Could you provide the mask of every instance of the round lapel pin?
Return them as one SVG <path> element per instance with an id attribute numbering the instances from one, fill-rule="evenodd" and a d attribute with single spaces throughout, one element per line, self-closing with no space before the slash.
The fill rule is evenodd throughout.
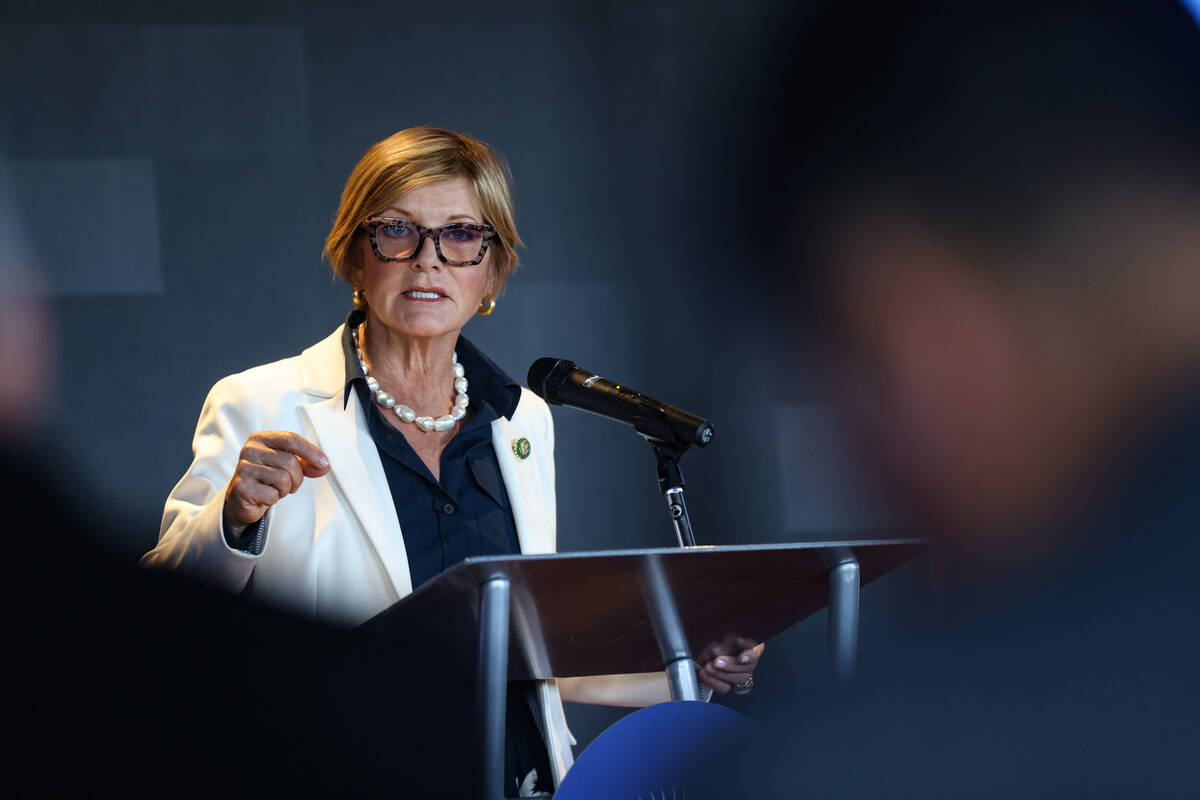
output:
<path id="1" fill-rule="evenodd" d="M 523 436 L 514 440 L 512 444 L 512 448 L 515 455 L 522 460 L 528 458 L 531 453 L 531 445 L 528 439 Z"/>

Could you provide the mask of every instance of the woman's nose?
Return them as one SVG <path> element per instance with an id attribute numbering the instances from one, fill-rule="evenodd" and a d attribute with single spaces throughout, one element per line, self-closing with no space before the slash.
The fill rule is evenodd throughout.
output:
<path id="1" fill-rule="evenodd" d="M 422 269 L 435 269 L 440 268 L 441 263 L 437 255 L 435 242 L 433 236 L 425 236 L 421 242 L 416 253 L 414 255 L 412 261 L 415 267 Z"/>

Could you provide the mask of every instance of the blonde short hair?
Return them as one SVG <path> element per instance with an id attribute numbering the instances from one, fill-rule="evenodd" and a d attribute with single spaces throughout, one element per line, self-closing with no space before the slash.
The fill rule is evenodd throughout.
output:
<path id="1" fill-rule="evenodd" d="M 365 232 L 360 224 L 366 219 L 379 215 L 408 192 L 437 181 L 464 175 L 472 184 L 484 221 L 494 227 L 497 235 L 493 240 L 492 261 L 498 288 L 502 288 L 519 261 L 515 249 L 521 242 L 516 229 L 507 166 L 486 143 L 465 135 L 431 126 L 419 126 L 395 133 L 370 147 L 355 167 L 347 180 L 333 225 L 326 239 L 323 255 L 329 262 L 336 277 L 348 280 L 350 270 L 361 266 L 358 261 Z"/>

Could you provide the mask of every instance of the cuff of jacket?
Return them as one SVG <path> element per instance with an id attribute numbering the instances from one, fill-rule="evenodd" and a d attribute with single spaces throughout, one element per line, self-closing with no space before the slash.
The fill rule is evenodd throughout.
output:
<path id="1" fill-rule="evenodd" d="M 224 523 L 224 519 L 222 514 L 222 537 L 229 548 L 255 556 L 261 555 L 266 542 L 268 510 L 258 522 L 246 527 L 239 536 L 235 536 L 229 532 Z"/>

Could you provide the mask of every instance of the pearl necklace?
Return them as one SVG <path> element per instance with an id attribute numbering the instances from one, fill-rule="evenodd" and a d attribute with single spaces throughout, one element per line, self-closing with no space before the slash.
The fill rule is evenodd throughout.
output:
<path id="1" fill-rule="evenodd" d="M 370 375 L 359 342 L 357 327 L 351 332 L 358 361 L 368 387 L 378 405 L 384 408 L 393 410 L 403 422 L 416 424 L 419 429 L 425 432 L 444 431 L 450 430 L 465 416 L 469 401 L 467 390 L 468 384 L 462 364 L 458 362 L 456 350 L 452 356 L 452 363 L 455 377 L 453 385 L 456 395 L 451 411 L 447 414 L 436 419 L 426 416 L 417 416 L 413 408 L 401 403 L 397 403 L 394 397 L 381 389 L 377 379 Z"/>

